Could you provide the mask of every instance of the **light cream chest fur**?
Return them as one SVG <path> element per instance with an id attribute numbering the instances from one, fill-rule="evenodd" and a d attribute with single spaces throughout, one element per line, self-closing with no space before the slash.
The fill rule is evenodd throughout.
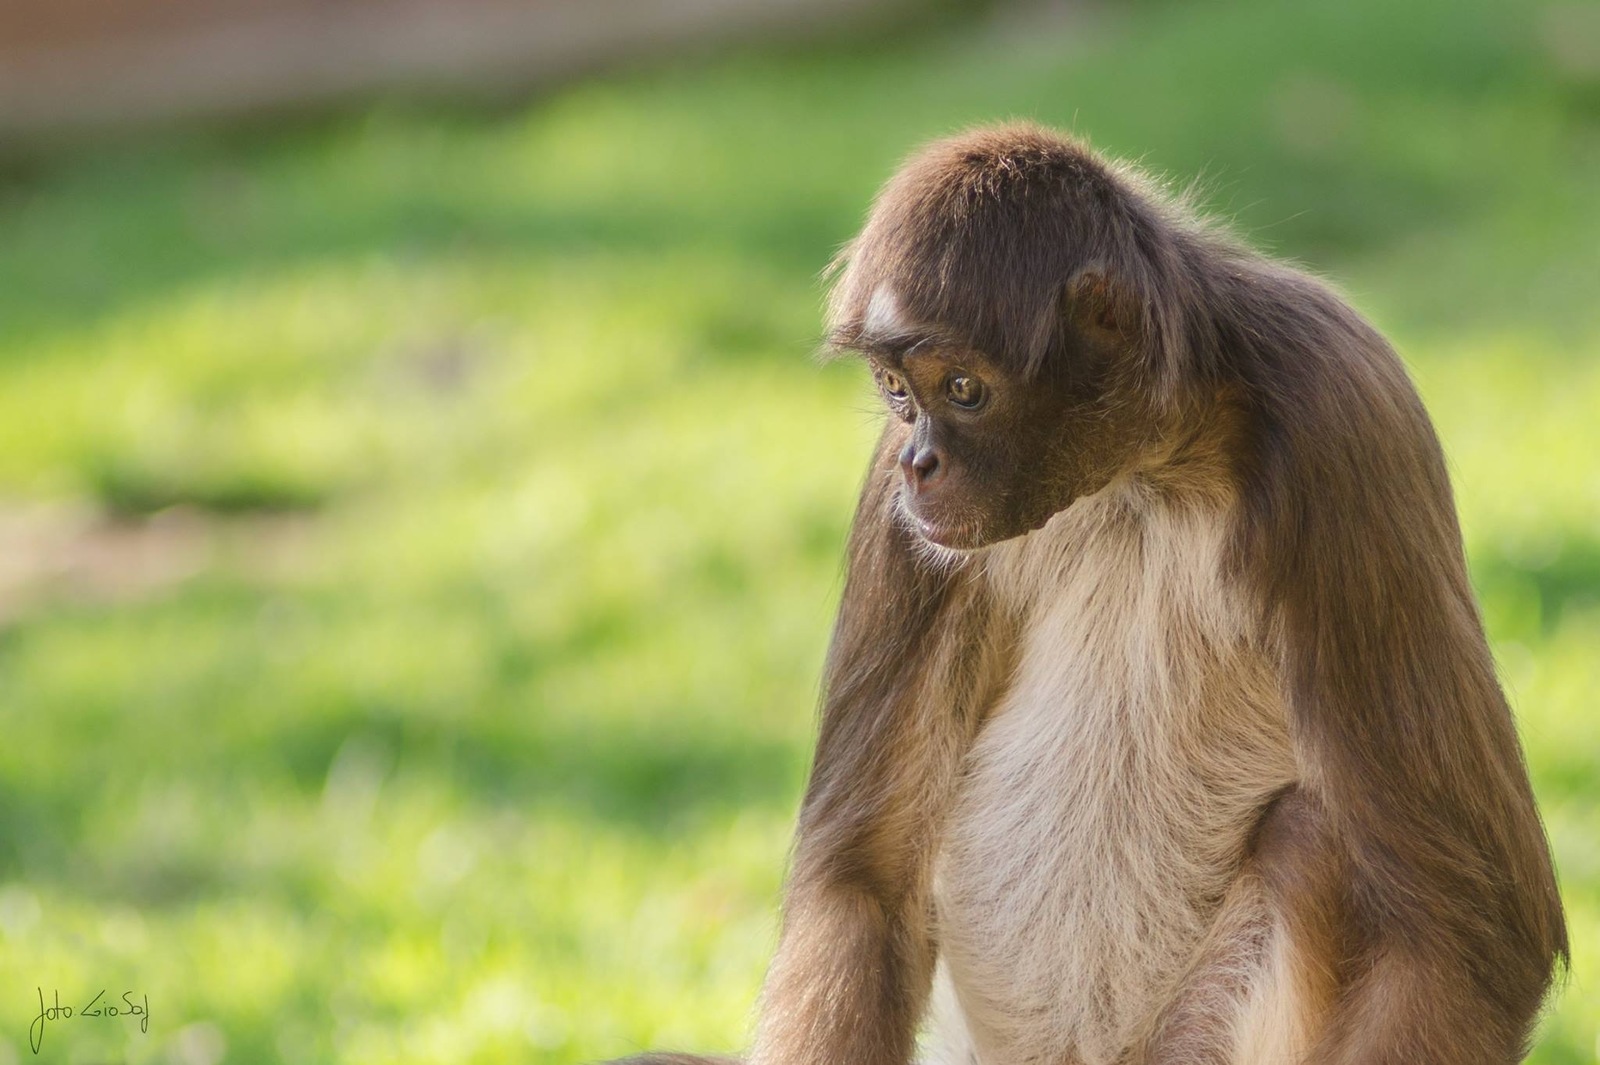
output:
<path id="1" fill-rule="evenodd" d="M 1080 501 L 1033 534 L 992 548 L 982 561 L 1000 599 L 1028 621 L 1014 682 L 989 715 L 970 754 L 935 870 L 940 964 L 932 1020 L 935 1059 L 1001 1065 L 1033 1061 L 1111 1065 L 1141 1038 L 1185 970 L 1242 860 L 1250 831 L 1269 797 L 1296 778 L 1277 679 L 1249 632 L 1251 613 L 1219 572 L 1227 525 L 1227 506 L 1213 501 L 1176 505 L 1126 481 Z"/>

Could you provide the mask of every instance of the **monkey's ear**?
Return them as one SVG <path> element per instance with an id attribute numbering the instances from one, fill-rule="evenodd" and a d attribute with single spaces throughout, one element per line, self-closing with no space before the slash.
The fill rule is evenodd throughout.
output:
<path id="1" fill-rule="evenodd" d="M 1068 284 L 1065 299 L 1068 318 L 1079 329 L 1111 339 L 1132 340 L 1142 333 L 1143 312 L 1138 299 L 1118 278 L 1101 269 L 1091 268 L 1077 273 Z"/>

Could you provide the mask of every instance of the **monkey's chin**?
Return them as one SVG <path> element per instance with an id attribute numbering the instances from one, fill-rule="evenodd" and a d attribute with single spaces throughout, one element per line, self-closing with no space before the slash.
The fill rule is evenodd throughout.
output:
<path id="1" fill-rule="evenodd" d="M 936 547 L 952 552 L 975 552 L 1011 540 L 1022 538 L 1047 525 L 1058 511 L 1034 515 L 998 527 L 971 521 L 941 521 L 918 514 L 903 498 L 900 510 L 906 521 L 924 541 Z"/>
<path id="2" fill-rule="evenodd" d="M 922 513 L 914 502 L 903 493 L 898 498 L 897 507 L 902 521 L 909 531 L 913 531 L 931 546 L 953 552 L 971 552 L 980 550 L 1008 537 L 997 534 L 985 522 L 974 520 L 970 515 L 955 519 Z"/>
<path id="3" fill-rule="evenodd" d="M 919 535 L 930 544 L 946 550 L 962 552 L 978 550 L 993 543 L 994 539 L 984 537 L 970 525 L 942 524 L 916 515 L 908 511 L 907 516 Z"/>

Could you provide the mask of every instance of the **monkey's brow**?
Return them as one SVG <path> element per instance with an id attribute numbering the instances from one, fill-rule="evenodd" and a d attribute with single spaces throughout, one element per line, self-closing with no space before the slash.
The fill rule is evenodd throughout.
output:
<path id="1" fill-rule="evenodd" d="M 951 344 L 951 338 L 941 333 L 923 330 L 902 332 L 893 334 L 873 334 L 858 330 L 837 331 L 829 337 L 829 344 L 837 351 L 858 353 L 862 355 L 895 359 L 902 359 L 924 348 Z"/>

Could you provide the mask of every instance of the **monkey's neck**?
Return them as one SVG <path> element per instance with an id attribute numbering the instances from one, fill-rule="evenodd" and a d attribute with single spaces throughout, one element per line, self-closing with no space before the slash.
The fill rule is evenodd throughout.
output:
<path id="1" fill-rule="evenodd" d="M 1234 386 L 1218 386 L 1194 397 L 1157 422 L 1156 429 L 1120 477 L 1142 493 L 1152 493 L 1171 502 L 1193 505 L 1209 503 L 1224 504 L 1235 497 L 1239 478 L 1239 456 L 1246 453 L 1248 437 L 1248 411 L 1243 397 Z"/>

